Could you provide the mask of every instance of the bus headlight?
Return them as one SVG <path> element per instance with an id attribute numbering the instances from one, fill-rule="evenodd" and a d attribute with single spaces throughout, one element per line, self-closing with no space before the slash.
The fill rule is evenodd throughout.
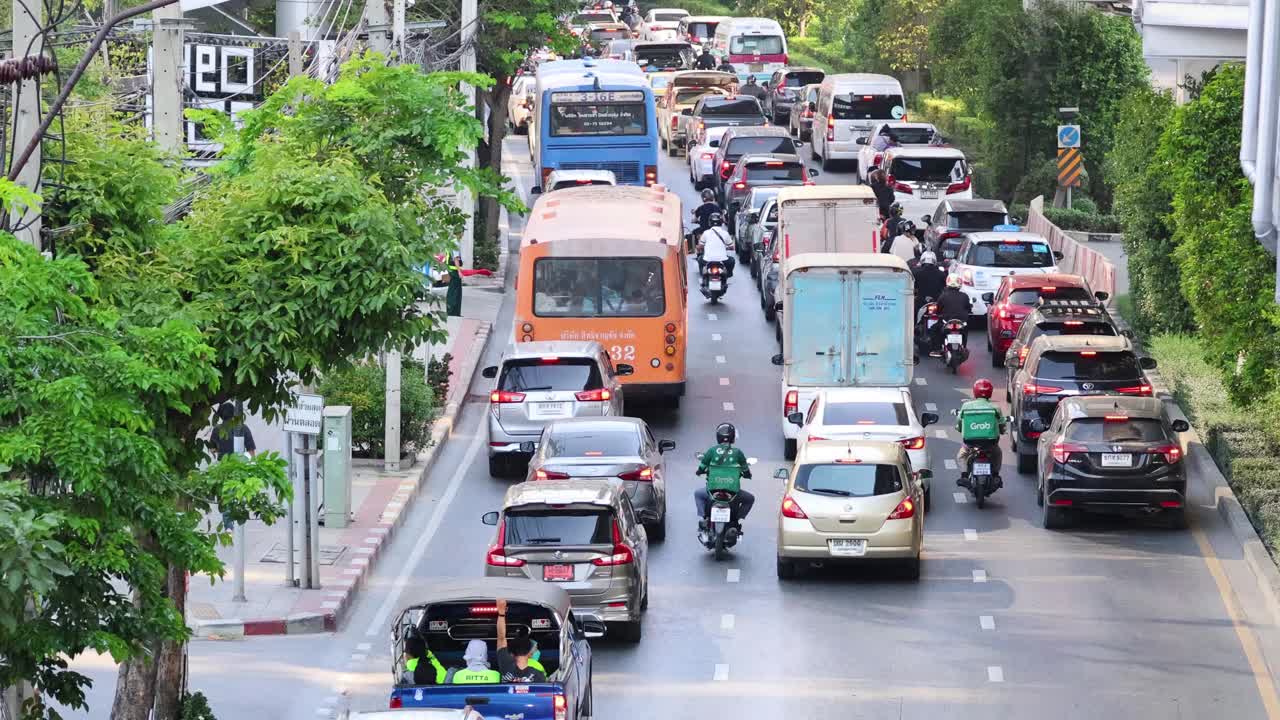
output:
<path id="1" fill-rule="evenodd" d="M 653 358 L 650 363 L 651 367 L 656 369 L 661 367 L 661 360 L 658 358 Z"/>

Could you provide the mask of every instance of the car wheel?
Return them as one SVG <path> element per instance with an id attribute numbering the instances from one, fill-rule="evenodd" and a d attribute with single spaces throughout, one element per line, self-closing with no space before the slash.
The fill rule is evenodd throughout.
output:
<path id="1" fill-rule="evenodd" d="M 623 642 L 632 644 L 639 643 L 642 637 L 642 621 L 638 620 L 630 622 L 617 623 L 610 633 L 615 635 L 617 639 Z"/>
<path id="2" fill-rule="evenodd" d="M 925 489 L 923 497 L 923 509 L 926 514 L 930 510 L 932 505 L 931 498 L 931 487 Z"/>
<path id="3" fill-rule="evenodd" d="M 799 574 L 797 564 L 790 560 L 778 556 L 776 559 L 776 573 L 779 580 L 793 580 L 797 578 Z"/>
<path id="4" fill-rule="evenodd" d="M 1035 454 L 1028 454 L 1019 452 L 1017 455 L 1017 469 L 1019 473 L 1027 474 L 1035 472 L 1038 464 L 1038 460 Z"/>
<path id="5" fill-rule="evenodd" d="M 1003 354 L 997 352 L 990 342 L 988 340 L 988 349 L 991 354 L 991 363 L 993 368 L 1001 368 L 1005 366 L 1005 362 Z"/>
<path id="6" fill-rule="evenodd" d="M 507 475 L 510 466 L 502 456 L 489 456 L 489 473 L 492 478 L 502 478 Z"/>
<path id="7" fill-rule="evenodd" d="M 679 157 L 679 149 L 677 145 L 672 141 L 667 141 L 666 148 L 669 156 L 674 157 Z"/>
<path id="8" fill-rule="evenodd" d="M 764 312 L 764 316 L 767 323 L 772 323 L 776 322 L 777 318 L 776 310 L 765 302 Z"/>
<path id="9" fill-rule="evenodd" d="M 793 439 L 784 439 L 784 458 L 789 461 L 795 459 L 797 452 L 797 440 Z"/>
<path id="10" fill-rule="evenodd" d="M 664 542 L 666 535 L 666 516 L 664 512 L 659 521 L 650 525 L 646 525 L 646 531 L 649 539 L 654 542 Z"/>
<path id="11" fill-rule="evenodd" d="M 592 687 L 589 682 L 588 682 L 586 690 L 586 695 L 582 704 L 580 713 L 582 718 L 591 718 L 593 714 Z M 588 678 L 591 676 L 588 672 Z"/>
<path id="12" fill-rule="evenodd" d="M 820 158 L 817 152 L 816 147 L 816 143 L 810 142 L 810 150 L 811 160 L 819 160 Z"/>
<path id="13" fill-rule="evenodd" d="M 1043 507 L 1045 500 L 1042 484 L 1038 484 L 1036 491 L 1036 498 L 1037 506 Z"/>
<path id="14" fill-rule="evenodd" d="M 903 573 L 906 579 L 914 581 L 919 580 L 921 573 L 921 558 L 918 556 L 907 561 L 903 567 Z"/>
<path id="15" fill-rule="evenodd" d="M 1043 498 L 1043 489 L 1041 492 L 1041 524 L 1044 529 L 1054 530 L 1064 528 L 1068 523 L 1067 511 L 1058 508 L 1051 505 Z"/>
<path id="16" fill-rule="evenodd" d="M 822 156 L 820 163 L 820 166 L 823 172 L 829 172 L 831 167 L 832 163 L 826 156 Z"/>
<path id="17" fill-rule="evenodd" d="M 775 337 L 780 346 L 782 342 L 782 330 L 781 325 L 783 325 L 779 322 L 775 324 Z"/>

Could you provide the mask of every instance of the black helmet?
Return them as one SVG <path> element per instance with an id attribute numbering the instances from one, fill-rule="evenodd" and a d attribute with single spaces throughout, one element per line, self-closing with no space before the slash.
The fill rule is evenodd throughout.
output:
<path id="1" fill-rule="evenodd" d="M 723 217 L 721 213 L 717 212 L 714 212 L 709 215 L 709 224 L 713 226 L 720 225 L 723 221 Z"/>
<path id="2" fill-rule="evenodd" d="M 895 217 L 901 217 L 903 214 L 903 209 L 900 203 L 894 203 L 891 205 L 890 210 L 891 214 Z"/>
<path id="3" fill-rule="evenodd" d="M 717 443 L 724 444 L 732 444 L 736 438 L 736 429 L 732 424 L 726 422 L 718 425 L 716 429 L 716 437 Z"/>

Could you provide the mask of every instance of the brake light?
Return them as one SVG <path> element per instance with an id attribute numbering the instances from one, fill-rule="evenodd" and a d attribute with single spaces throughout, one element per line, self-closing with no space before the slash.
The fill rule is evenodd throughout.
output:
<path id="1" fill-rule="evenodd" d="M 710 274 L 715 275 L 721 275 L 721 268 L 717 265 L 712 265 L 709 269 Z"/>
<path id="2" fill-rule="evenodd" d="M 877 152 L 874 157 L 872 164 L 874 168 L 879 166 L 883 159 L 883 153 Z"/>
<path id="3" fill-rule="evenodd" d="M 813 435 L 811 434 L 807 436 L 807 441 L 824 441 L 829 439 L 829 438 Z"/>
<path id="4" fill-rule="evenodd" d="M 655 166 L 645 165 L 645 186 L 651 186 L 657 183 L 658 176 L 657 167 Z"/>
<path id="5" fill-rule="evenodd" d="M 667 322 L 664 327 L 665 332 L 670 333 L 674 333 L 677 328 L 675 323 Z"/>
<path id="6" fill-rule="evenodd" d="M 1123 394 L 1143 396 L 1152 396 L 1152 385 L 1145 383 L 1135 386 L 1117 388 L 1116 392 Z"/>
<path id="7" fill-rule="evenodd" d="M 1024 346 L 1020 348 L 1018 355 L 1018 360 L 1019 368 L 1023 366 L 1027 357 L 1029 353 L 1029 346 Z"/>
<path id="8" fill-rule="evenodd" d="M 522 403 L 526 394 L 506 391 L 498 391 L 496 390 L 490 393 L 490 399 L 491 403 L 499 404 Z"/>
<path id="9" fill-rule="evenodd" d="M 584 402 L 596 402 L 607 401 L 611 399 L 612 395 L 611 391 L 607 389 L 602 388 L 598 389 L 579 392 L 575 394 L 576 400 Z"/>
<path id="10" fill-rule="evenodd" d="M 889 514 L 888 519 L 908 519 L 914 517 L 914 501 L 909 497 L 903 499 L 898 505 L 893 512 Z"/>
<path id="11" fill-rule="evenodd" d="M 1007 304 L 1001 304 L 996 314 L 997 318 L 1002 320 L 1006 320 L 1010 318 L 1012 314 L 1009 310 Z"/>
<path id="12" fill-rule="evenodd" d="M 957 238 L 961 237 L 962 233 L 953 231 L 945 231 L 939 236 L 940 240 L 944 240 Z"/>
<path id="13" fill-rule="evenodd" d="M 777 250 L 775 250 L 772 257 L 772 262 L 776 264 L 776 263 L 780 262 L 780 252 Z"/>
<path id="14" fill-rule="evenodd" d="M 901 182 L 892 181 L 894 180 L 890 176 L 890 183 L 895 192 L 897 192 L 912 195 L 914 191 L 912 187 Z"/>
<path id="15" fill-rule="evenodd" d="M 556 694 L 553 699 L 554 715 L 554 720 L 567 720 L 567 702 L 565 694 Z"/>
<path id="16" fill-rule="evenodd" d="M 390 699 L 389 708 L 392 709 L 403 709 L 403 703 L 402 699 L 398 696 L 394 696 Z"/>
<path id="17" fill-rule="evenodd" d="M 653 477 L 653 471 L 651 467 L 646 466 L 636 470 L 625 472 L 618 475 L 620 479 L 632 481 L 652 481 Z"/>
<path id="18" fill-rule="evenodd" d="M 728 180 L 733 171 L 733 164 L 726 160 L 722 162 L 720 174 L 722 180 Z"/>
<path id="19" fill-rule="evenodd" d="M 1058 387 L 1037 385 L 1036 383 L 1025 383 L 1023 386 L 1023 395 L 1054 394 L 1061 392 L 1062 388 Z"/>
<path id="20" fill-rule="evenodd" d="M 798 391 L 794 390 L 790 390 L 785 394 L 784 405 L 784 415 L 787 415 L 798 410 Z"/>
<path id="21" fill-rule="evenodd" d="M 1075 453 L 1087 452 L 1087 448 L 1082 445 L 1071 443 L 1064 443 L 1060 442 L 1054 444 L 1051 450 L 1052 456 L 1057 463 L 1067 463 L 1071 455 Z"/>
<path id="22" fill-rule="evenodd" d="M 1096 351 L 1082 351 L 1078 354 L 1083 357 L 1096 357 L 1097 353 Z"/>
<path id="23" fill-rule="evenodd" d="M 1155 448 L 1151 452 L 1162 455 L 1168 464 L 1173 464 L 1179 462 L 1182 456 L 1182 451 L 1180 446 L 1176 445 L 1168 445 Z"/>
<path id="24" fill-rule="evenodd" d="M 549 471 L 542 469 L 537 469 L 535 472 L 535 480 L 566 480 L 571 478 L 568 474 L 556 471 Z"/>
<path id="25" fill-rule="evenodd" d="M 835 124 L 833 115 L 827 115 L 827 130 L 826 139 L 829 141 L 835 141 Z"/>
<path id="26" fill-rule="evenodd" d="M 706 152 L 705 151 L 702 155 L 702 159 L 705 160 L 712 160 L 714 157 L 714 153 Z"/>
<path id="27" fill-rule="evenodd" d="M 744 181 L 739 181 L 733 185 L 733 188 L 739 190 L 746 189 L 747 185 Z"/>
<path id="28" fill-rule="evenodd" d="M 938 305 L 935 303 L 928 303 L 925 307 L 925 312 L 927 316 L 932 317 L 936 317 L 938 313 Z"/>
<path id="29" fill-rule="evenodd" d="M 470 615 L 496 615 L 498 611 L 496 604 L 492 604 L 488 605 L 474 605 L 469 608 Z"/>
<path id="30" fill-rule="evenodd" d="M 916 437 L 903 439 L 900 441 L 904 448 L 910 450 L 920 450 L 925 448 L 925 436 L 918 436 Z"/>
<path id="31" fill-rule="evenodd" d="M 617 520 L 613 519 L 612 534 L 613 545 L 612 554 L 608 557 L 592 559 L 592 564 L 598 566 L 613 566 L 629 564 L 634 561 L 634 554 L 630 547 L 622 542 L 622 537 Z"/>
<path id="32" fill-rule="evenodd" d="M 789 65 L 789 55 L 786 53 L 784 53 L 782 62 L 783 66 L 785 66 Z"/>
<path id="33" fill-rule="evenodd" d="M 1078 327 L 1084 325 L 1084 321 L 1066 321 L 1062 324 L 1067 327 Z"/>
<path id="34" fill-rule="evenodd" d="M 509 557 L 504 554 L 505 550 L 505 520 L 499 525 L 498 534 L 494 542 L 487 551 L 486 560 L 487 565 L 498 567 L 520 567 L 525 565 L 525 560 L 518 558 Z M 496 614 L 496 605 L 494 611 Z"/>
<path id="35" fill-rule="evenodd" d="M 950 184 L 946 191 L 947 194 L 951 194 L 968 191 L 971 186 L 971 177 L 967 175 L 962 182 Z"/>
<path id="36" fill-rule="evenodd" d="M 781 504 L 781 512 L 784 517 L 794 519 L 808 519 L 806 514 L 794 499 L 790 495 L 786 495 Z"/>
<path id="37" fill-rule="evenodd" d="M 1161 501 L 1160 504 L 1161 507 L 1167 509 L 1174 509 L 1182 507 L 1182 503 L 1179 501 Z"/>
<path id="38" fill-rule="evenodd" d="M 679 116 L 673 115 L 671 117 L 671 129 L 677 129 L 678 125 Z"/>
<path id="39" fill-rule="evenodd" d="M 548 167 L 544 167 L 541 169 L 542 185 L 545 188 L 548 182 L 550 174 L 553 172 L 553 168 Z"/>

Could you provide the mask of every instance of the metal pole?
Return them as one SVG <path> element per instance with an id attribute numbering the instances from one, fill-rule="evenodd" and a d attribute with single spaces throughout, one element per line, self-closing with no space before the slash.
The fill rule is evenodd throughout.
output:
<path id="1" fill-rule="evenodd" d="M 234 589 L 233 602 L 246 602 L 245 587 L 245 576 L 247 560 L 245 523 L 240 522 L 235 525 L 233 542 L 234 556 Z M 244 436 L 236 435 L 233 439 L 234 454 L 243 455 L 245 451 L 244 444 Z"/>
<path id="2" fill-rule="evenodd" d="M 297 587 L 294 556 L 295 548 L 295 529 L 294 509 L 297 495 L 296 468 L 296 462 L 293 447 L 293 432 L 285 432 L 286 445 L 287 473 L 291 488 L 293 490 L 286 506 L 286 587 Z"/>
<path id="3" fill-rule="evenodd" d="M 461 0 L 461 43 L 463 50 L 459 64 L 459 70 L 473 73 L 476 69 L 477 61 L 474 41 L 478 20 L 478 0 Z M 459 188 L 461 208 L 466 217 L 465 227 L 459 245 L 464 267 L 474 267 L 474 239 L 476 200 L 473 194 L 464 188 Z M 478 104 L 478 94 L 476 88 L 470 85 L 464 85 L 464 91 L 473 107 Z M 465 165 L 470 168 L 476 166 L 476 157 L 474 149 L 468 149 Z"/>
<path id="4" fill-rule="evenodd" d="M 13 57 L 38 56 L 43 52 L 43 40 L 39 38 L 43 4 L 26 0 L 12 0 L 13 38 Z M 16 100 L 13 116 L 12 136 L 18 139 L 33 137 L 40 133 L 40 94 L 41 82 L 38 75 L 15 84 Z M 39 208 L 23 208 L 12 213 L 9 219 L 11 228 L 23 228 L 14 232 L 18 238 L 32 245 L 39 251 L 43 249 L 40 234 L 42 219 Z M 41 166 L 41 150 L 37 146 L 26 165 L 16 164 L 22 170 L 16 177 L 10 172 L 10 179 L 37 194 L 40 190 Z"/>
<path id="5" fill-rule="evenodd" d="M 1066 188 L 1066 204 L 1065 206 L 1068 210 L 1072 208 L 1072 198 L 1073 186 L 1069 184 Z"/>
<path id="6" fill-rule="evenodd" d="M 384 471 L 393 472 L 400 470 L 401 424 L 401 354 L 397 351 L 386 352 L 385 420 L 384 425 Z"/>
<path id="7" fill-rule="evenodd" d="M 153 14 L 154 21 L 152 46 L 153 50 L 153 136 L 156 143 L 167 150 L 179 153 L 183 148 L 183 114 L 182 73 L 184 49 L 183 42 L 182 9 L 177 4 L 157 9 Z"/>
<path id="8" fill-rule="evenodd" d="M 321 588 L 320 557 L 319 505 L 323 496 L 319 473 L 311 473 L 312 458 L 319 454 L 318 443 L 318 438 L 316 438 L 317 448 L 309 448 L 307 463 L 309 477 L 308 482 L 311 488 L 310 525 L 310 570 L 313 581 L 311 586 L 314 590 Z"/>
<path id="9" fill-rule="evenodd" d="M 390 38 L 389 34 L 390 24 L 385 0 L 366 0 L 366 16 L 368 27 L 370 48 L 375 51 L 387 55 L 390 49 Z"/>
<path id="10" fill-rule="evenodd" d="M 309 589 L 315 587 L 312 569 L 312 519 L 315 512 L 312 502 L 310 463 L 310 436 L 302 433 L 303 447 L 298 453 L 302 455 L 303 517 L 304 521 L 303 538 L 303 585 Z"/>
<path id="11" fill-rule="evenodd" d="M 404 47 L 406 23 L 406 0 L 393 0 L 392 25 L 392 47 L 396 55 L 396 63 L 403 62 L 404 56 Z"/>
<path id="12" fill-rule="evenodd" d="M 288 34 L 288 52 L 289 74 L 291 78 L 296 77 L 303 74 L 304 68 L 302 55 L 301 38 L 300 32 L 291 30 Z"/>

